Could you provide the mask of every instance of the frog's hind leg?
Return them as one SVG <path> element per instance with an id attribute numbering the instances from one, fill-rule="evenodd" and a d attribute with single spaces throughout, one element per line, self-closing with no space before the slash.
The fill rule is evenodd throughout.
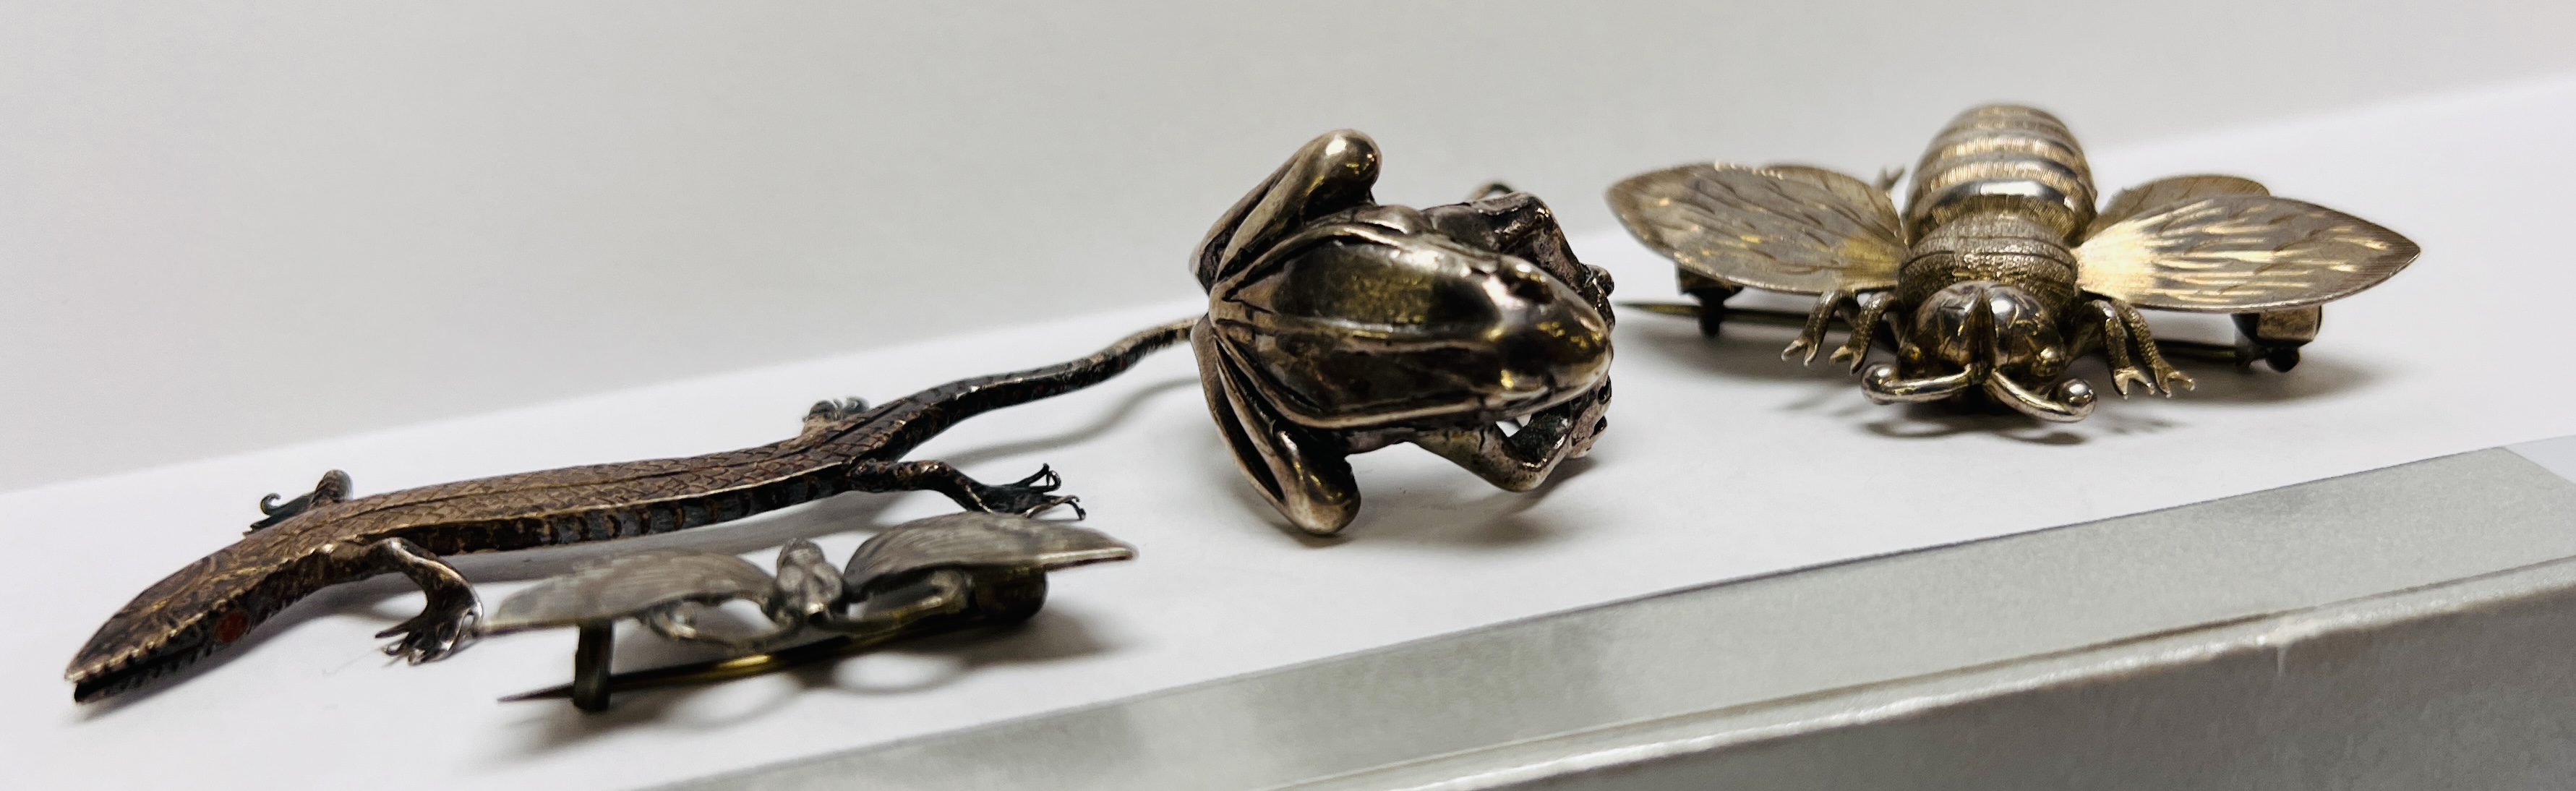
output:
<path id="1" fill-rule="evenodd" d="M 1245 394 L 1244 373 L 1225 357 L 1210 323 L 1202 317 L 1191 339 L 1199 362 L 1204 393 L 1212 415 L 1239 468 L 1265 500 L 1298 529 L 1312 535 L 1337 534 L 1356 517 L 1362 498 L 1347 459 L 1350 448 L 1336 436 L 1307 431 L 1278 415 L 1271 407 Z"/>

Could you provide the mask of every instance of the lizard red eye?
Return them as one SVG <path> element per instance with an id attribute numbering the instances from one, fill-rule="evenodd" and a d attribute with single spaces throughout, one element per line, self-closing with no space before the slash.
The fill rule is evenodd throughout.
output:
<path id="1" fill-rule="evenodd" d="M 232 611 L 224 614 L 215 627 L 215 639 L 221 643 L 228 644 L 236 641 L 245 634 L 249 626 L 247 617 L 239 611 Z"/>

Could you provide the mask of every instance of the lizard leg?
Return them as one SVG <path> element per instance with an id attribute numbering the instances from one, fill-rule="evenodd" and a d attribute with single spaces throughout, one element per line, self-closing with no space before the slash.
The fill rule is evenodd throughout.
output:
<path id="1" fill-rule="evenodd" d="M 1531 415 L 1519 431 L 1507 434 L 1498 426 L 1485 426 L 1478 429 L 1434 432 L 1414 439 L 1413 443 L 1474 473 L 1501 489 L 1526 492 L 1542 484 L 1565 459 L 1583 457 L 1606 425 L 1606 413 L 1611 395 L 1607 381 L 1572 401 Z"/>
<path id="2" fill-rule="evenodd" d="M 2191 389 L 2196 385 L 2192 378 L 2169 365 L 2164 359 L 2154 340 L 2154 336 L 2142 314 L 2133 306 L 2122 300 L 2105 300 L 2111 303 L 2128 330 L 2132 348 L 2138 353 L 2154 380 L 2151 391 L 2170 396 L 2178 389 Z"/>
<path id="3" fill-rule="evenodd" d="M 1854 373 L 1860 371 L 1869 349 L 1877 334 L 1877 328 L 1893 299 L 1886 291 L 1863 293 L 1855 299 L 1860 308 L 1858 315 L 1853 318 L 1851 335 L 1843 345 L 1831 354 L 1829 359 L 1834 362 L 1847 364 Z"/>
<path id="4" fill-rule="evenodd" d="M 1783 360 L 1797 358 L 1803 353 L 1802 364 L 1810 363 L 1822 345 L 1824 335 L 1841 305 L 1852 298 L 1851 292 L 1836 288 L 1820 295 L 1800 334 L 1781 354 Z"/>
<path id="5" fill-rule="evenodd" d="M 482 613 L 481 603 L 461 573 L 418 545 L 398 537 L 374 543 L 369 549 L 369 557 L 380 569 L 401 573 L 420 587 L 427 599 L 421 613 L 376 635 L 380 638 L 397 638 L 383 648 L 386 653 L 414 664 L 441 659 L 462 648 L 469 642 Z"/>
<path id="6" fill-rule="evenodd" d="M 990 485 L 974 480 L 945 461 L 889 461 L 867 460 L 856 463 L 849 473 L 854 489 L 871 492 L 934 490 L 970 510 L 1031 516 L 1059 506 L 1072 506 L 1079 517 L 1085 516 L 1076 497 L 1050 494 L 1061 485 L 1060 477 L 1045 465 L 1033 475 L 1011 484 Z"/>
<path id="7" fill-rule="evenodd" d="M 277 502 L 279 495 L 271 492 L 260 500 L 259 507 L 265 518 L 252 523 L 246 533 L 260 530 L 274 525 L 314 507 L 345 501 L 352 485 L 350 477 L 341 470 L 330 470 L 325 473 L 310 492 L 281 503 Z"/>
<path id="8" fill-rule="evenodd" d="M 839 420 L 866 412 L 870 406 L 864 398 L 853 396 L 841 399 L 818 401 L 809 410 L 802 422 L 802 431 L 810 432 Z"/>

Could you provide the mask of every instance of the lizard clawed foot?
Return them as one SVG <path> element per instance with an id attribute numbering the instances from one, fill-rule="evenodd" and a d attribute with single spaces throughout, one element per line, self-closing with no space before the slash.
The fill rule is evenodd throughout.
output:
<path id="1" fill-rule="evenodd" d="M 1024 516 L 1034 516 L 1059 506 L 1071 506 L 1075 511 L 1078 519 L 1088 517 L 1075 496 L 1054 496 L 1050 494 L 1061 486 L 1060 476 L 1049 466 L 1043 465 L 1038 472 L 1014 483 L 995 486 L 981 486 L 974 492 L 986 511 L 998 513 L 1009 513 Z"/>
<path id="2" fill-rule="evenodd" d="M 382 648 L 384 653 L 415 665 L 444 658 L 463 648 L 472 641 L 482 614 L 480 603 L 469 598 L 460 605 L 453 603 L 442 604 L 434 599 L 417 615 L 393 627 L 375 634 L 376 638 L 398 638 Z"/>

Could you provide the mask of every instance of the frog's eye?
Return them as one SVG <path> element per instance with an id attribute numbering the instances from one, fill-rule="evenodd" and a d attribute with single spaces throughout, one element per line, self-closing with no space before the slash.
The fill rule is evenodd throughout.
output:
<path id="1" fill-rule="evenodd" d="M 1442 249 L 1402 249 L 1370 240 L 1337 238 L 1307 247 L 1231 295 L 1232 300 L 1285 315 L 1382 325 L 1431 325 L 1479 323 L 1492 321 L 1498 313 L 1480 279 L 1470 276 Z"/>

